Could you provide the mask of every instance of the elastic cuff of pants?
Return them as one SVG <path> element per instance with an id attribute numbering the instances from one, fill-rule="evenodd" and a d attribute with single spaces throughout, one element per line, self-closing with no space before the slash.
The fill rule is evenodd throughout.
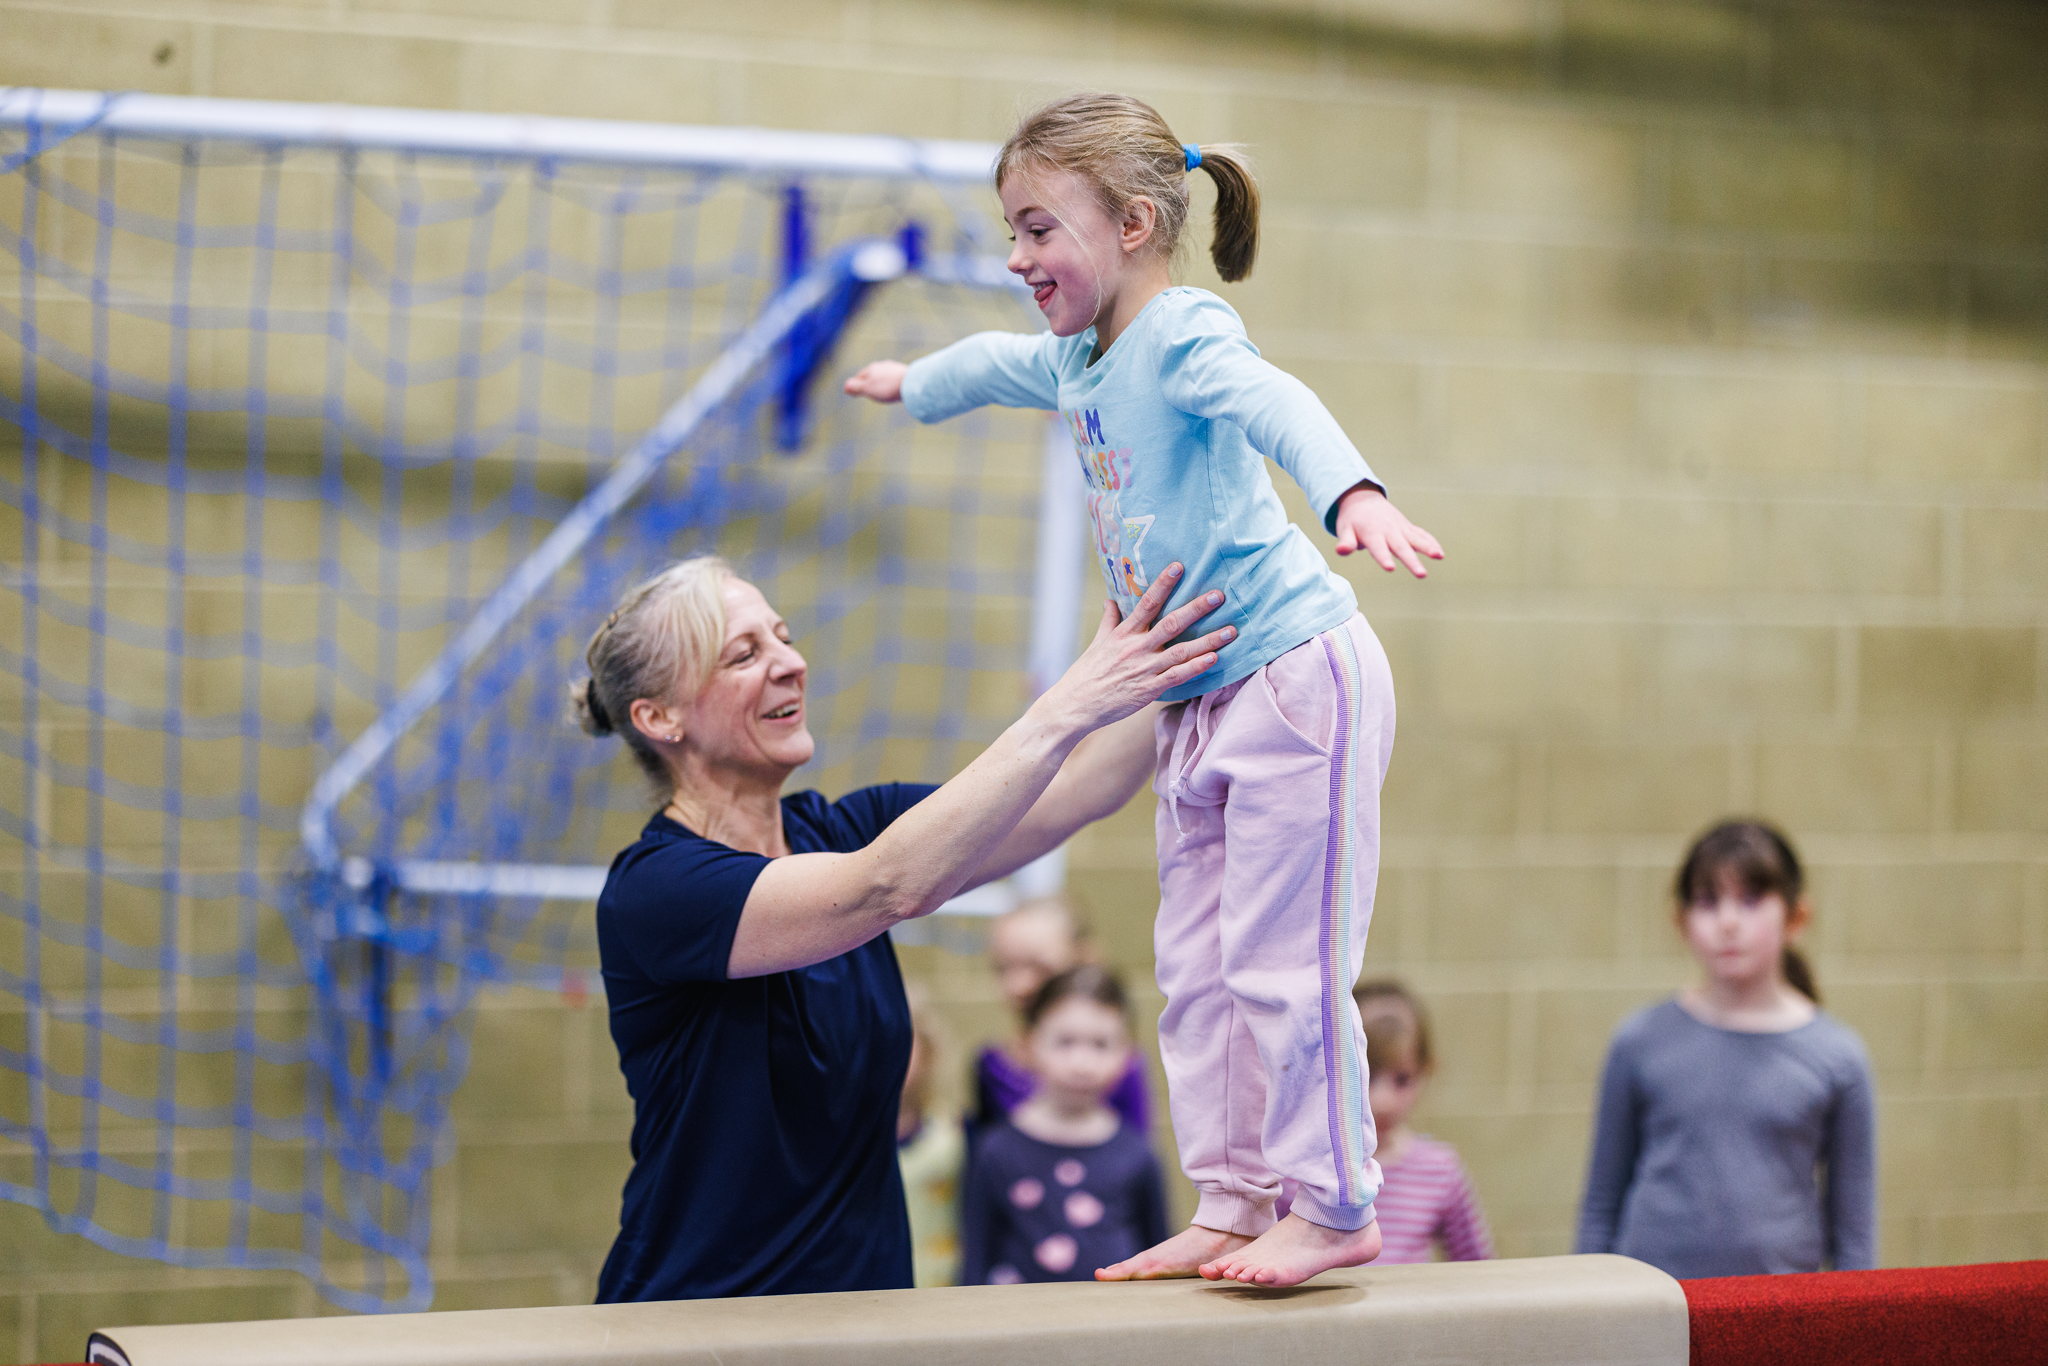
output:
<path id="1" fill-rule="evenodd" d="M 1375 1221 L 1376 1214 L 1374 1204 L 1350 1208 L 1325 1205 L 1304 1188 L 1297 1192 L 1290 1211 L 1311 1222 L 1327 1227 L 1344 1231 L 1360 1230 Z"/>
<path id="2" fill-rule="evenodd" d="M 1257 1201 L 1249 1197 L 1223 1192 L 1201 1192 L 1191 1224 L 1224 1232 L 1257 1238 L 1275 1224 L 1273 1200 Z"/>

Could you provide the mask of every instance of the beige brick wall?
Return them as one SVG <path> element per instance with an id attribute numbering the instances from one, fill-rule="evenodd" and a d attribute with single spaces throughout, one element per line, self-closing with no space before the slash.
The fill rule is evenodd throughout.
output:
<path id="1" fill-rule="evenodd" d="M 1249 141 L 1265 173 L 1268 247 L 1252 281 L 1226 291 L 1268 355 L 1313 383 L 1451 558 L 1420 586 L 1345 564 L 1394 661 L 1403 729 L 1386 795 L 1386 860 L 1368 970 L 1407 975 L 1434 1005 L 1444 1062 L 1424 1122 L 1465 1152 L 1506 1253 L 1565 1251 L 1582 1170 L 1593 1080 L 1614 1022 L 1687 977 L 1663 889 L 1688 834 L 1727 811 L 1759 811 L 1785 822 L 1815 865 L 1817 971 L 1831 1007 L 1865 1036 L 1879 1071 L 1884 1259 L 1890 1264 L 2048 1256 L 2048 786 L 2048 20 L 2029 7 L 1625 0 L 1266 0 L 1193 5 L 771 0 L 741 6 L 661 0 L 0 1 L 0 82 L 997 138 L 1025 102 L 1087 84 L 1149 97 L 1189 139 Z M 480 1008 L 456 1151 L 436 1190 L 442 1308 L 584 1298 L 614 1218 L 627 1114 L 599 1006 L 501 994 Z M 28 1210 L 0 1205 L 0 1358 L 61 1360 L 94 1322 L 313 1313 L 315 1298 L 291 1277 L 171 1272 L 47 1234 Z M 1114 960 L 1149 976 L 1150 820 L 1141 803 L 1076 842 L 1075 878 Z M 964 1042 L 1000 1027 L 992 992 L 972 957 L 913 948 Z"/>

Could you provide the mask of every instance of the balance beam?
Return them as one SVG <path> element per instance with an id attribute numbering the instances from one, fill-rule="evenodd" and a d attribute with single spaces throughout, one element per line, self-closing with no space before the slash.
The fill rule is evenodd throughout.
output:
<path id="1" fill-rule="evenodd" d="M 1678 1282 L 1648 1265 L 1616 1255 L 1357 1268 L 1282 1291 L 1192 1280 L 961 1288 L 104 1329 L 91 1335 L 89 1357 L 96 1366 L 635 1366 L 904 1366 L 1244 1366 L 1249 1361 L 1386 1366 L 1687 1366 L 1687 1301 Z"/>

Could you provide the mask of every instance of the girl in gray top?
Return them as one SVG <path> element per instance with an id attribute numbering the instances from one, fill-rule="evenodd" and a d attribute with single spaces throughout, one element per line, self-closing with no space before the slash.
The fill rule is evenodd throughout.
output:
<path id="1" fill-rule="evenodd" d="M 1680 1278 L 1864 1268 L 1876 1265 L 1873 1089 L 1868 1058 L 1856 1033 L 1821 1011 L 1811 973 L 1792 943 L 1811 918 L 1798 859 L 1784 836 L 1763 823 L 1731 821 L 1699 838 L 1680 869 L 1676 887 L 1679 929 L 1704 971 L 1701 982 L 1625 1021 L 1614 1036 L 1601 1083 L 1598 1122 L 1577 1237 L 1578 1252 L 1617 1252 L 1651 1263 Z"/>

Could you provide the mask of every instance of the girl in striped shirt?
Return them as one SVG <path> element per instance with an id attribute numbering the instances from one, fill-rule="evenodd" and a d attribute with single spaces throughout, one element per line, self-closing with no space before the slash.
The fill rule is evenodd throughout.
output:
<path id="1" fill-rule="evenodd" d="M 1362 982 L 1354 991 L 1367 1039 L 1370 1105 L 1378 1137 L 1378 1157 L 1383 1179 L 1376 1205 L 1383 1246 L 1377 1264 L 1435 1261 L 1439 1245 L 1444 1259 L 1458 1261 L 1491 1259 L 1494 1251 L 1485 1219 L 1461 1161 L 1451 1145 L 1411 1129 L 1409 1118 L 1434 1068 L 1427 1017 L 1418 1001 L 1398 980 Z"/>

